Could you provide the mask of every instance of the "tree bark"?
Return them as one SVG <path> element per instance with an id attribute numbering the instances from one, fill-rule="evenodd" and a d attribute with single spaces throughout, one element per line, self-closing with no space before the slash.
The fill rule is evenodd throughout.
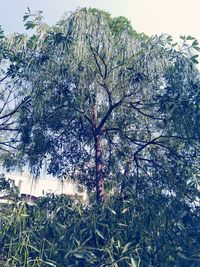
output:
<path id="1" fill-rule="evenodd" d="M 104 203 L 105 198 L 104 183 L 103 163 L 103 156 L 102 137 L 102 132 L 100 128 L 99 130 L 98 123 L 97 104 L 97 97 L 96 95 L 93 107 L 93 124 L 94 126 L 93 133 L 95 145 L 95 172 L 96 178 L 95 176 L 96 184 L 96 195 L 97 203 L 101 204 L 100 205 Z"/>

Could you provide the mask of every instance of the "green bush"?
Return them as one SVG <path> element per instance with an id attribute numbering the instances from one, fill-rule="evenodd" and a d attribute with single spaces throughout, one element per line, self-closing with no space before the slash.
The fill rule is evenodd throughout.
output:
<path id="1" fill-rule="evenodd" d="M 191 207 L 185 202 L 179 198 L 158 193 L 153 195 L 148 195 L 144 198 L 136 201 L 131 195 L 128 200 L 122 200 L 116 195 L 108 200 L 102 208 L 94 204 L 82 204 L 76 200 L 71 200 L 63 196 L 50 195 L 39 199 L 36 204 L 31 206 L 23 201 L 19 201 L 13 205 L 1 206 L 0 213 L 0 257 L 1 261 L 0 266 L 80 266 L 117 266 L 121 267 L 128 266 L 150 266 L 154 267 L 159 266 L 200 266 L 200 232 L 199 228 L 200 224 L 198 208 Z"/>

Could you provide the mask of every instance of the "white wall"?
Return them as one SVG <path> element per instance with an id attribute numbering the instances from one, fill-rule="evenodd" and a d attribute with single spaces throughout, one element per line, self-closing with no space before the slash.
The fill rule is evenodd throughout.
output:
<path id="1" fill-rule="evenodd" d="M 77 195 L 82 197 L 84 201 L 85 199 L 86 201 L 87 195 L 86 190 L 83 190 L 83 193 L 78 192 L 78 184 L 71 180 L 65 179 L 62 180 L 54 178 L 41 178 L 35 179 L 37 178 L 32 178 L 30 174 L 27 172 L 23 172 L 22 174 L 14 172 L 12 173 L 8 173 L 7 172 L 6 177 L 11 179 L 15 181 L 15 185 L 19 188 L 21 194 L 31 195 L 37 197 L 43 196 L 47 194 L 48 193 L 53 193 L 58 195 L 63 194 L 72 196 L 77 194 Z"/>

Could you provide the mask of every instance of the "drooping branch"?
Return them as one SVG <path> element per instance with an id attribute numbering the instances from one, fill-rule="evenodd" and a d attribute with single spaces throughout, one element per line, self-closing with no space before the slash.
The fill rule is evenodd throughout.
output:
<path id="1" fill-rule="evenodd" d="M 159 120 L 160 120 L 164 121 L 165 119 L 164 118 L 153 116 L 155 115 L 148 114 L 144 112 L 133 104 L 134 103 L 129 103 L 132 108 L 141 114 L 152 119 Z"/>

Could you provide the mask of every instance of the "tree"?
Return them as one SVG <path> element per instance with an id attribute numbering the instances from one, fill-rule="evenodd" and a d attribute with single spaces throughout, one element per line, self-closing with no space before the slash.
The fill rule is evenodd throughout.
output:
<path id="1" fill-rule="evenodd" d="M 191 53 L 192 49 L 198 46 L 193 38 L 190 49 L 184 43 L 192 38 L 185 39 L 181 50 L 176 49 L 169 37 L 148 37 L 135 32 L 128 21 L 122 17 L 113 20 L 109 14 L 95 9 L 81 9 L 66 16 L 51 28 L 43 22 L 40 16 L 33 21 L 25 22 L 28 28 L 36 26 L 36 33 L 30 37 L 16 36 L 14 43 L 21 41 L 20 60 L 21 68 L 16 75 L 17 79 L 16 85 L 23 84 L 24 94 L 30 96 L 28 103 L 21 108 L 19 128 L 21 133 L 21 149 L 28 159 L 33 170 L 37 173 L 45 158 L 49 163 L 48 171 L 55 175 L 69 175 L 82 181 L 91 189 L 96 188 L 97 199 L 99 203 L 103 203 L 105 198 L 104 184 L 113 186 L 121 191 L 121 198 L 124 199 L 128 193 L 134 194 L 136 198 L 140 198 L 148 192 L 159 190 L 166 193 L 178 193 L 181 185 L 185 188 L 188 182 L 195 177 L 198 159 L 199 119 L 199 73 L 192 61 L 197 60 Z M 29 14 L 25 16 L 26 21 L 33 14 Z"/>
<path id="2" fill-rule="evenodd" d="M 17 77 L 15 74 L 18 73 L 20 67 L 19 62 L 19 55 L 17 56 L 19 46 L 16 47 L 9 44 L 10 41 L 9 38 L 4 36 L 4 33 L 0 26 L 0 158 L 3 163 L 8 169 L 13 166 L 16 161 L 15 157 L 19 140 L 19 130 L 17 126 L 19 117 L 18 114 L 21 107 L 28 99 L 28 97 L 24 97 L 21 93 L 21 89 L 15 85 Z"/>

